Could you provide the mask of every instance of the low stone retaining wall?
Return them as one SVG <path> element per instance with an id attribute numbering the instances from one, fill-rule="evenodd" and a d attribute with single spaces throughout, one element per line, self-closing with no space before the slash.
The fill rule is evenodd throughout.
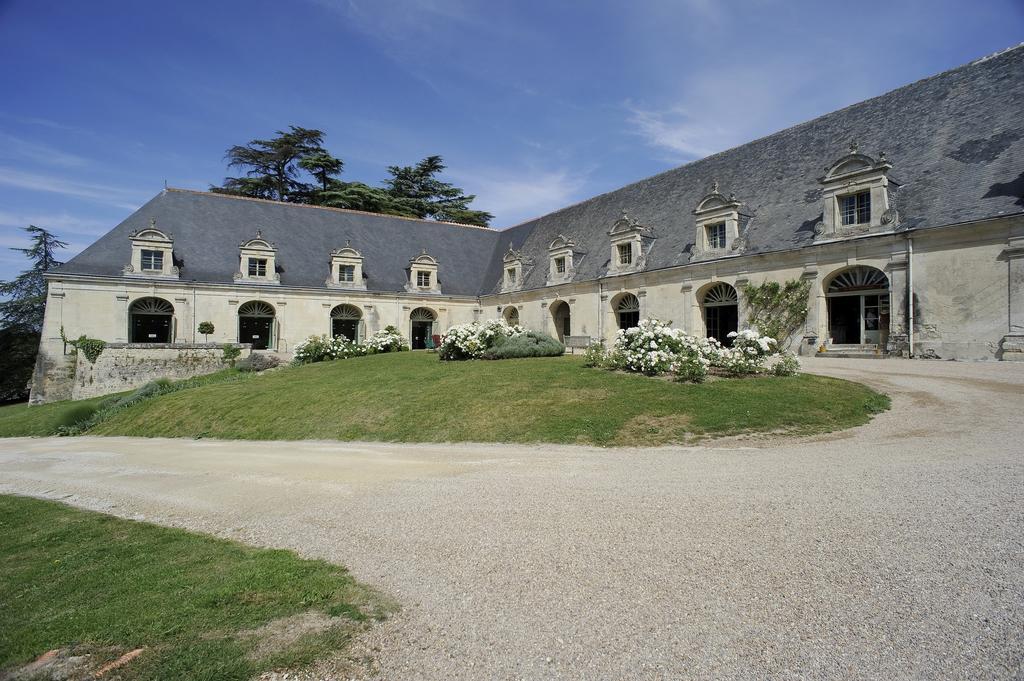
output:
<path id="1" fill-rule="evenodd" d="M 33 383 L 31 403 L 35 404 L 70 399 L 84 399 L 134 389 L 160 377 L 176 380 L 212 373 L 228 366 L 224 359 L 223 344 L 138 344 L 112 343 L 105 346 L 95 363 L 90 363 L 83 353 L 51 357 L 40 354 Z M 250 344 L 232 344 L 241 350 L 238 360 L 247 357 L 251 351 Z"/>
<path id="2" fill-rule="evenodd" d="M 81 353 L 77 354 L 71 398 L 77 400 L 134 389 L 160 377 L 177 380 L 212 373 L 227 367 L 222 346 L 211 344 L 135 344 L 113 343 L 106 346 L 93 364 Z M 237 345 L 241 351 L 240 359 L 249 356 L 251 346 L 247 344 Z"/>

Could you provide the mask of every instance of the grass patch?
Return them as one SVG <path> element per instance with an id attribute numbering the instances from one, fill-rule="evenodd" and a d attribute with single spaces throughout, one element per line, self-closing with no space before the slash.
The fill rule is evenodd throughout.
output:
<path id="1" fill-rule="evenodd" d="M 57 503 L 0 495 L 0 670 L 23 664 L 49 650 L 73 646 L 77 654 L 90 653 L 100 661 L 140 647 L 146 650 L 116 674 L 124 679 L 246 679 L 268 669 L 297 667 L 343 650 L 353 633 L 388 610 L 384 602 L 352 579 L 344 568 L 321 561 L 302 560 L 289 551 L 258 549 L 197 534 L 76 510 Z M 306 631 L 280 625 L 284 618 L 311 619 L 318 624 Z M 277 641 L 269 640 L 276 629 L 288 632 Z"/>
<path id="2" fill-rule="evenodd" d="M 440 362 L 430 353 L 392 353 L 288 368 L 244 381 L 221 382 L 159 396 L 119 412 L 90 430 L 88 434 L 241 439 L 320 439 L 419 442 L 473 441 L 482 442 L 541 442 L 607 445 L 628 443 L 638 445 L 661 445 L 699 437 L 773 431 L 812 434 L 861 425 L 890 404 L 888 398 L 858 383 L 810 375 L 724 380 L 689 386 L 645 377 L 583 368 L 579 357 L 532 358 L 501 361 Z"/>
<path id="3" fill-rule="evenodd" d="M 73 402 L 69 401 L 57 402 L 29 407 L 27 403 L 8 405 L 0 407 L 0 437 L 14 437 L 45 436 L 54 434 L 59 426 L 64 424 L 67 417 L 66 411 L 72 405 L 89 405 L 97 408 L 108 396 Z"/>

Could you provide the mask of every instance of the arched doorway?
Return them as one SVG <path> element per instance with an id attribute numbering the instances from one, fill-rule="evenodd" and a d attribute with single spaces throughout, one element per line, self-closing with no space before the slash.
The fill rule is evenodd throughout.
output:
<path id="1" fill-rule="evenodd" d="M 638 297 L 631 293 L 624 293 L 617 300 L 614 307 L 616 314 L 616 319 L 620 329 L 626 329 L 638 326 L 640 317 L 640 303 Z"/>
<path id="2" fill-rule="evenodd" d="M 826 290 L 829 335 L 833 344 L 882 344 L 887 341 L 890 315 L 889 281 L 880 269 L 866 266 L 856 266 L 839 272 L 829 280 Z"/>
<path id="3" fill-rule="evenodd" d="M 565 338 L 571 335 L 571 311 L 567 302 L 559 300 L 551 305 L 550 310 L 554 324 L 556 335 L 559 341 L 565 343 Z"/>
<path id="4" fill-rule="evenodd" d="M 332 309 L 330 314 L 331 320 L 331 333 L 332 337 L 343 337 L 353 342 L 359 342 L 362 334 L 360 332 L 362 314 L 359 308 L 353 305 L 347 304 L 341 304 L 336 306 Z"/>
<path id="5" fill-rule="evenodd" d="M 701 302 L 703 311 L 707 337 L 714 338 L 723 345 L 731 347 L 732 341 L 728 334 L 738 331 L 738 295 L 734 287 L 723 282 L 718 282 L 710 287 L 704 294 Z"/>
<path id="6" fill-rule="evenodd" d="M 250 301 L 241 305 L 238 310 L 238 343 L 251 343 L 254 350 L 268 349 L 273 346 L 273 338 L 275 314 L 274 308 L 268 303 L 261 301 Z"/>
<path id="7" fill-rule="evenodd" d="M 421 307 L 413 310 L 410 315 L 410 332 L 411 346 L 413 350 L 426 348 L 426 343 L 427 339 L 432 337 L 436 314 L 430 309 Z"/>
<path id="8" fill-rule="evenodd" d="M 153 297 L 136 299 L 129 308 L 129 338 L 131 343 L 171 343 L 173 336 L 173 319 L 174 309 L 171 303 L 161 298 Z"/>
<path id="9" fill-rule="evenodd" d="M 503 317 L 507 324 L 512 325 L 519 325 L 520 321 L 519 312 L 517 307 L 513 305 L 509 305 L 504 308 L 503 313 Z"/>

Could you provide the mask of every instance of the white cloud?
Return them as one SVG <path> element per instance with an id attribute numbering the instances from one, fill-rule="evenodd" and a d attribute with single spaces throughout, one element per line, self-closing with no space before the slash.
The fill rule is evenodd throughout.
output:
<path id="1" fill-rule="evenodd" d="M 457 184 L 464 187 L 466 192 L 476 194 L 477 198 L 471 207 L 489 211 L 495 215 L 494 225 L 498 227 L 510 226 L 564 207 L 578 200 L 586 179 L 584 175 L 570 173 L 567 169 L 549 170 L 537 170 L 529 169 L 518 172 L 495 168 L 487 168 L 469 173 L 451 173 L 452 177 Z"/>
<path id="2" fill-rule="evenodd" d="M 25 160 L 44 165 L 67 167 L 79 167 L 87 165 L 89 161 L 82 157 L 62 151 L 54 147 L 26 140 L 4 133 L 0 133 L 0 158 Z"/>
<path id="3" fill-rule="evenodd" d="M 138 194 L 121 188 L 66 179 L 44 174 L 22 172 L 12 168 L 0 167 L 0 184 L 17 188 L 57 194 L 91 200 L 128 210 L 136 210 L 142 202 Z"/>
<path id="4" fill-rule="evenodd" d="M 645 110 L 628 102 L 624 105 L 629 112 L 628 122 L 632 127 L 632 132 L 642 138 L 649 146 L 669 152 L 669 161 L 683 161 L 703 157 L 726 148 L 735 143 L 735 133 L 712 122 L 705 109 L 702 121 L 691 115 L 683 106 L 677 106 L 664 110 Z"/>
<path id="5" fill-rule="evenodd" d="M 8 228 L 12 230 L 19 230 L 30 225 L 36 225 L 62 236 L 70 234 L 91 236 L 95 236 L 105 232 L 116 224 L 95 219 L 81 218 L 67 212 L 51 213 L 15 213 L 7 211 L 0 211 L 0 228 Z"/>

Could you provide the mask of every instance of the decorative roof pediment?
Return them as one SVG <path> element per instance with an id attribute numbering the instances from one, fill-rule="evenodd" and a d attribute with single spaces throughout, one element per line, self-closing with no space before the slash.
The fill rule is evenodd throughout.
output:
<path id="1" fill-rule="evenodd" d="M 240 248 L 255 250 L 277 251 L 277 249 L 275 244 L 263 238 L 262 235 L 261 230 L 257 230 L 254 238 L 240 244 Z"/>
<path id="2" fill-rule="evenodd" d="M 623 210 L 621 217 L 614 222 L 607 234 L 612 237 L 618 237 L 629 236 L 637 234 L 650 234 L 650 230 L 636 219 L 628 216 L 627 211 Z"/>
<path id="3" fill-rule="evenodd" d="M 549 245 L 548 250 L 550 251 L 566 249 L 573 249 L 575 246 L 575 242 L 571 239 L 561 234 L 559 234 Z"/>
<path id="4" fill-rule="evenodd" d="M 420 254 L 410 259 L 410 265 L 431 265 L 436 266 L 438 265 L 438 261 L 427 253 L 423 248 Z"/>
<path id="5" fill-rule="evenodd" d="M 357 250 L 349 245 L 345 245 L 347 246 L 331 251 L 332 258 L 362 258 L 361 253 Z"/>
<path id="6" fill-rule="evenodd" d="M 522 263 L 524 259 L 522 252 L 516 250 L 512 248 L 511 243 L 508 250 L 504 256 L 502 261 L 506 264 L 509 264 L 517 262 Z"/>
<path id="7" fill-rule="evenodd" d="M 880 153 L 877 159 L 859 152 L 857 142 L 852 142 L 849 153 L 825 168 L 825 174 L 820 180 L 823 184 L 852 178 L 864 173 L 872 172 L 885 173 L 892 168 L 892 164 L 888 161 L 884 152 Z"/>
<path id="8" fill-rule="evenodd" d="M 720 191 L 718 180 L 712 182 L 709 193 L 702 198 L 693 212 L 696 216 L 713 211 L 728 210 L 737 211 L 742 204 L 736 198 L 734 194 L 727 196 Z"/>
<path id="9" fill-rule="evenodd" d="M 157 241 L 170 243 L 173 242 L 173 235 L 156 228 L 156 219 L 151 219 L 149 227 L 134 231 L 129 234 L 129 239 L 136 240 Z"/>

